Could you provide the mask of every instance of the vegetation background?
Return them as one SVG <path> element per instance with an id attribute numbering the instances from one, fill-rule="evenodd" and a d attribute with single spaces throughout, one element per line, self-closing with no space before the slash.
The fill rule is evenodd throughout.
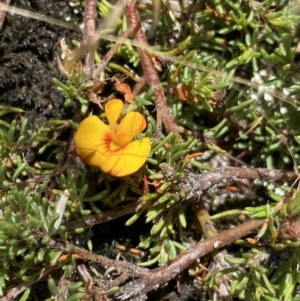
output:
<path id="1" fill-rule="evenodd" d="M 0 35 L 0 300 L 196 300 L 300 300 L 299 283 L 299 213 L 298 170 L 300 161 L 299 96 L 299 1 L 275 0 L 205 1 L 127 1 L 121 2 L 93 1 L 5 0 L 4 3 L 24 10 L 5 13 L 8 7 L 1 5 L 0 18 L 3 22 Z M 151 138 L 152 149 L 146 164 L 136 174 L 121 178 L 112 177 L 82 163 L 75 153 L 73 139 L 79 123 L 91 113 L 104 119 L 103 107 L 110 98 L 124 98 L 128 111 L 139 111 L 147 118 L 148 124 L 145 135 Z"/>

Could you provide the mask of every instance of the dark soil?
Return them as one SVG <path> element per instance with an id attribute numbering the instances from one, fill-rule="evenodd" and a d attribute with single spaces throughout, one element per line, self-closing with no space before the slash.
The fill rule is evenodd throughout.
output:
<path id="1" fill-rule="evenodd" d="M 72 39 L 81 40 L 80 34 L 60 27 L 20 16 L 7 14 L 0 36 L 0 103 L 3 105 L 8 105 L 21 108 L 27 112 L 34 111 L 35 114 L 53 118 L 69 118 L 73 116 L 70 108 L 63 108 L 64 97 L 57 90 L 52 80 L 53 77 L 63 79 L 57 67 L 55 57 L 60 54 L 60 39 L 66 38 L 68 44 Z M 61 20 L 65 21 L 67 16 L 73 17 L 71 22 L 79 23 L 82 15 L 75 15 L 69 1 L 23 0 L 12 1 L 11 5 L 31 11 L 36 12 Z"/>

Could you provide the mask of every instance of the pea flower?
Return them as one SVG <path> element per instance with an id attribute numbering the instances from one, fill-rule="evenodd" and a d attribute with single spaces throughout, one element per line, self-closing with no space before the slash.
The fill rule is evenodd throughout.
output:
<path id="1" fill-rule="evenodd" d="M 78 129 L 75 136 L 75 146 L 78 156 L 87 164 L 91 166 L 98 166 L 104 172 L 114 176 L 120 177 L 132 174 L 138 170 L 145 162 L 151 150 L 150 140 L 148 137 L 133 141 L 133 138 L 144 130 L 147 124 L 143 115 L 138 112 L 130 112 L 117 124 L 119 118 L 124 106 L 122 101 L 118 99 L 112 99 L 105 105 L 105 110 L 109 125 L 104 124 L 97 116 L 90 116 L 83 120 Z"/>

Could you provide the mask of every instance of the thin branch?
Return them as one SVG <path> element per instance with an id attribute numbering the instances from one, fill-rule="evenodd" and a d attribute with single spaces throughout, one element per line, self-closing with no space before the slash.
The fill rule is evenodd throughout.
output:
<path id="1" fill-rule="evenodd" d="M 254 230 L 258 229 L 264 224 L 265 220 L 252 220 L 227 230 L 213 237 L 197 243 L 193 246 L 180 254 L 173 260 L 167 264 L 158 268 L 151 270 L 139 267 L 127 261 L 113 260 L 101 255 L 96 254 L 79 247 L 72 245 L 65 246 L 54 241 L 50 241 L 48 246 L 54 249 L 59 249 L 67 253 L 73 253 L 82 257 L 85 261 L 96 262 L 112 271 L 118 271 L 119 275 L 118 277 L 110 282 L 110 286 L 119 286 L 129 279 L 136 279 L 121 287 L 119 292 L 116 298 L 123 300 L 130 300 L 134 297 L 145 294 L 172 279 L 181 272 L 198 259 L 209 253 L 217 250 L 227 245 L 231 244 L 235 240 L 250 234 Z"/>
<path id="2" fill-rule="evenodd" d="M 95 30 L 96 18 L 97 14 L 96 9 L 96 0 L 87 0 L 85 1 L 84 22 L 83 43 L 88 44 L 91 39 L 94 39 Z M 95 47 L 89 47 L 89 50 L 85 58 L 84 71 L 85 69 L 86 74 L 90 75 L 92 71 L 93 62 L 94 62 Z"/>
<path id="3" fill-rule="evenodd" d="M 134 27 L 129 27 L 118 39 L 117 41 L 106 54 L 105 56 L 95 71 L 93 75 L 93 78 L 99 78 L 100 74 L 104 71 L 104 69 L 110 60 L 116 52 L 120 46 L 124 43 L 133 32 L 134 31 Z"/>
<path id="4" fill-rule="evenodd" d="M 281 180 L 288 181 L 295 181 L 297 178 L 297 174 L 292 171 L 284 171 L 272 169 L 233 167 L 226 167 L 222 168 L 218 168 L 211 172 L 205 172 L 201 174 L 190 174 L 189 180 L 192 184 L 186 187 L 193 187 L 196 194 L 200 195 L 204 191 L 206 191 L 213 186 L 221 182 L 225 179 L 262 179 L 272 181 L 277 181 Z M 128 214 L 135 213 L 140 205 L 140 202 L 135 202 L 98 214 L 92 215 L 83 221 L 73 220 L 66 221 L 64 225 L 71 231 L 81 227 L 91 227 L 98 224 L 107 222 Z M 147 206 L 141 206 L 144 211 L 148 205 L 150 207 L 150 202 Z M 186 191 L 187 195 L 190 191 Z"/>
<path id="5" fill-rule="evenodd" d="M 148 55 L 143 48 L 148 46 L 146 37 L 142 29 L 138 13 L 135 7 L 135 0 L 125 0 L 125 12 L 130 29 L 131 28 L 135 28 L 135 34 L 134 38 L 138 44 L 144 45 L 144 47 L 137 47 L 137 49 L 141 62 L 144 73 L 145 78 L 149 87 L 154 87 L 154 95 L 156 100 L 157 118 L 157 126 L 160 131 L 162 130 L 162 123 L 166 129 L 168 133 L 173 132 L 179 133 L 180 129 L 176 123 L 172 114 L 171 110 L 168 106 L 160 80 L 154 67 Z"/>
<path id="6" fill-rule="evenodd" d="M 86 261 L 99 263 L 102 266 L 107 268 L 111 271 L 113 270 L 118 271 L 119 275 L 116 279 L 110 281 L 110 286 L 115 286 L 120 285 L 130 278 L 133 277 L 133 278 L 147 275 L 149 269 L 139 267 L 132 263 L 124 260 L 116 260 L 110 259 L 104 256 L 96 254 L 79 247 L 72 246 L 73 252 L 81 257 Z M 105 274 L 108 274 L 107 270 Z"/>
<path id="7" fill-rule="evenodd" d="M 192 247 L 178 255 L 175 259 L 164 266 L 154 269 L 143 275 L 140 279 L 134 280 L 121 288 L 117 299 L 124 300 L 129 300 L 139 295 L 143 295 L 157 287 L 176 277 L 181 272 L 198 259 L 215 250 L 223 247 L 231 243 L 237 239 L 245 236 L 251 233 L 252 230 L 257 229 L 264 224 L 265 220 L 252 220 L 227 230 L 213 237 L 197 243 Z"/>
<path id="8" fill-rule="evenodd" d="M 0 30 L 1 30 L 4 23 L 6 14 L 8 12 L 5 10 L 1 10 L 0 8 Z M 11 0 L 3 0 L 3 4 L 8 5 L 10 4 Z"/>
<path id="9" fill-rule="evenodd" d="M 262 179 L 272 181 L 277 181 L 281 180 L 290 181 L 295 181 L 298 177 L 296 173 L 292 171 L 286 171 L 273 169 L 240 167 L 224 167 L 215 169 L 213 172 L 205 172 L 201 174 L 196 177 L 197 185 L 199 185 L 198 189 L 203 191 L 207 190 L 212 186 L 220 182 L 225 179 L 236 179 L 240 178 L 251 179 Z"/>
<path id="10" fill-rule="evenodd" d="M 144 86 L 145 86 L 146 82 L 145 78 L 143 77 L 144 78 L 140 78 L 140 79 L 134 87 L 132 93 L 134 97 L 138 95 Z"/>
<path id="11" fill-rule="evenodd" d="M 133 213 L 135 213 L 140 203 L 139 202 L 135 202 L 133 203 L 118 207 L 118 208 L 106 211 L 99 214 L 95 214 L 90 216 L 83 221 L 73 220 L 66 221 L 63 225 L 69 230 L 67 231 L 73 231 L 78 228 L 83 227 L 91 227 L 97 224 L 108 222 L 120 217 L 126 215 Z"/>

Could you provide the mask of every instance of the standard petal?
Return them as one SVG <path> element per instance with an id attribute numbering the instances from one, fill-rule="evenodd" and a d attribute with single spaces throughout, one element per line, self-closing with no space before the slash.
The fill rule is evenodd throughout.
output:
<path id="1" fill-rule="evenodd" d="M 123 102 L 119 99 L 112 99 L 108 101 L 105 107 L 105 110 L 106 114 L 109 124 L 111 133 L 113 140 L 115 140 L 116 134 L 116 124 L 120 115 L 122 111 L 124 106 Z"/>
<path id="2" fill-rule="evenodd" d="M 108 173 L 113 176 L 120 177 L 124 176 L 129 175 L 137 171 L 146 161 L 149 154 L 151 150 L 151 145 L 149 137 L 134 141 L 110 154 L 109 158 L 107 160 L 103 161 L 100 167 L 104 172 Z"/>
<path id="3" fill-rule="evenodd" d="M 144 116 L 138 112 L 130 112 L 122 119 L 118 127 L 116 136 L 115 141 L 119 146 L 123 146 L 131 142 L 135 136 L 139 134 L 146 128 L 147 124 L 146 120 Z"/>
<path id="4" fill-rule="evenodd" d="M 110 153 L 109 148 L 110 143 L 111 139 L 109 127 L 102 122 L 97 116 L 90 116 L 85 119 L 80 125 L 76 133 L 75 138 L 75 144 L 76 152 L 81 159 L 87 164 L 93 166 L 100 166 L 108 157 Z"/>

